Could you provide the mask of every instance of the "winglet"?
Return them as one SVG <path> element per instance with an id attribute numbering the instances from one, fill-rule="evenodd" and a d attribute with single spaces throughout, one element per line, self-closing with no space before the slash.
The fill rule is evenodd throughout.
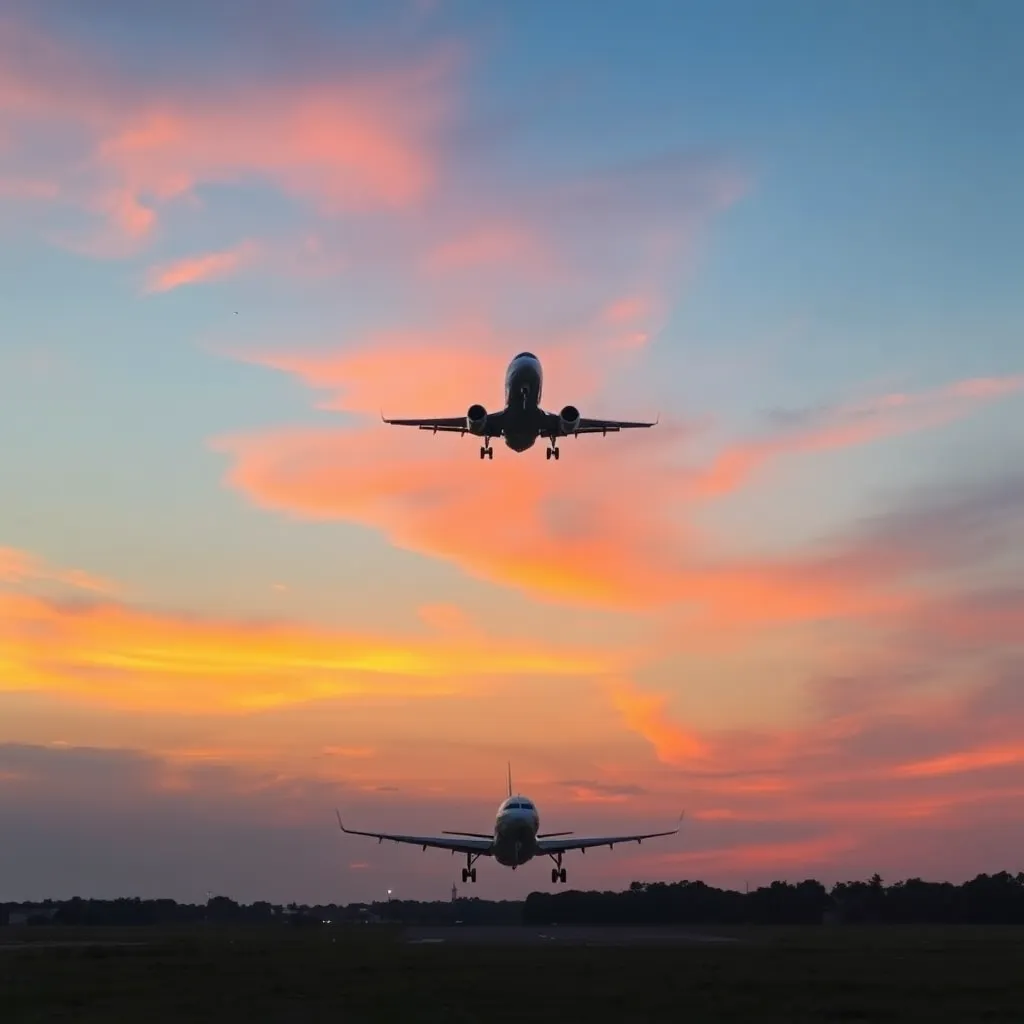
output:
<path id="1" fill-rule="evenodd" d="M 344 832 L 347 831 L 344 826 L 340 815 L 340 811 L 336 808 L 336 815 L 340 829 Z"/>
<path id="2" fill-rule="evenodd" d="M 656 414 L 656 418 L 654 422 L 654 425 L 658 425 L 660 421 L 660 411 Z"/>

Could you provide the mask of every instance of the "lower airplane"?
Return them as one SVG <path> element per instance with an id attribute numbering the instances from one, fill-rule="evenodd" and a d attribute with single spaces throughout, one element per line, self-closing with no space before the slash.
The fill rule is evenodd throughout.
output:
<path id="1" fill-rule="evenodd" d="M 339 826 L 344 833 L 414 845 L 443 849 L 466 855 L 467 865 L 462 870 L 462 882 L 477 882 L 475 861 L 482 857 L 493 857 L 498 864 L 515 869 L 542 855 L 549 856 L 555 864 L 551 876 L 553 883 L 565 883 L 567 875 L 561 859 L 566 852 L 601 846 L 613 847 L 617 844 L 673 835 L 679 831 L 679 824 L 674 830 L 642 834 L 565 839 L 573 832 L 539 833 L 539 816 L 536 806 L 522 795 L 513 795 L 510 768 L 508 778 L 508 796 L 499 807 L 492 834 L 443 831 L 441 837 L 429 837 L 360 831 L 346 828 L 336 810 Z"/>
<path id="2" fill-rule="evenodd" d="M 491 438 L 504 437 L 506 446 L 517 453 L 529 450 L 541 436 L 550 442 L 545 457 L 558 459 L 560 454 L 557 444 L 559 438 L 584 434 L 617 432 L 624 429 L 654 427 L 658 422 L 640 422 L 582 418 L 578 409 L 571 405 L 564 406 L 559 413 L 545 412 L 539 405 L 542 393 L 543 375 L 540 361 L 532 352 L 521 352 L 507 366 L 505 381 L 505 409 L 489 414 L 481 404 L 470 405 L 465 416 L 418 419 L 389 419 L 382 416 L 384 423 L 433 431 L 467 433 L 482 437 L 484 442 L 480 450 L 480 458 L 493 458 L 493 449 L 489 443 Z"/>

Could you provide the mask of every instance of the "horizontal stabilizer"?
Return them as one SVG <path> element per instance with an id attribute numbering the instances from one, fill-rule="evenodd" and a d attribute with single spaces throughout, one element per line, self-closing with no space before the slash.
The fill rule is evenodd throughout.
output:
<path id="1" fill-rule="evenodd" d="M 493 835 L 474 832 L 442 830 L 441 835 L 449 835 L 467 837 L 486 839 L 490 840 L 493 839 Z"/>
<path id="2" fill-rule="evenodd" d="M 537 839 L 550 838 L 575 834 L 571 831 L 562 831 L 560 832 L 541 833 L 536 836 Z"/>

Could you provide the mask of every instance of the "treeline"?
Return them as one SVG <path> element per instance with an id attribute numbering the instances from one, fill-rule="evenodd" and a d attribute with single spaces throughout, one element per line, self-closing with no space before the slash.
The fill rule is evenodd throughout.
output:
<path id="1" fill-rule="evenodd" d="M 411 924 L 518 924 L 523 922 L 523 901 L 487 901 L 474 898 L 455 901 L 421 901 L 391 900 L 372 903 L 305 905 L 296 904 L 278 905 L 263 901 L 242 904 L 223 896 L 216 896 L 204 904 L 179 903 L 170 899 L 121 898 L 109 900 L 75 898 L 63 901 L 47 900 L 34 904 L 0 903 L 0 925 L 21 924 L 36 926 L 160 926 L 165 927 L 203 925 L 320 927 L 331 925 L 390 923 Z"/>
<path id="2" fill-rule="evenodd" d="M 1024 924 L 1024 871 L 1015 875 L 1002 872 L 992 875 L 983 874 L 960 885 L 911 879 L 886 886 L 877 874 L 869 880 L 838 883 L 829 890 L 815 879 L 794 883 L 779 881 L 745 892 L 715 888 L 698 881 L 634 883 L 624 892 L 572 891 L 530 893 L 525 901 L 491 901 L 474 898 L 435 902 L 398 900 L 342 905 L 276 905 L 261 901 L 245 905 L 220 895 L 203 904 L 187 904 L 168 899 L 121 898 L 113 900 L 75 899 L 32 904 L 0 903 L 0 924 L 87 926 L 171 926 L 206 925 L 319 927 L 358 924 L 602 924 L 813 924 L 834 923 L 917 924 Z"/>
<path id="3" fill-rule="evenodd" d="M 808 924 L 836 923 L 917 924 L 1024 924 L 1024 872 L 1013 875 L 1003 872 L 993 875 L 983 874 L 958 886 L 947 882 L 930 882 L 915 878 L 885 886 L 877 874 L 869 880 L 838 883 L 829 890 L 817 880 L 806 880 L 795 884 L 781 881 L 746 892 L 717 889 L 700 882 L 652 883 L 634 882 L 626 892 L 585 892 L 531 893 L 524 903 L 524 922 L 531 924 Z"/>

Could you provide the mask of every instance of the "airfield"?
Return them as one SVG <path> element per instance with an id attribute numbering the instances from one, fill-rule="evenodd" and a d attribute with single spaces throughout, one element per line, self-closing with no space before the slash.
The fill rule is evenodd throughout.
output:
<path id="1" fill-rule="evenodd" d="M 312 929 L 264 928 L 100 929 L 0 928 L 0 982 L 5 1022 L 216 1021 L 251 1020 L 354 1021 L 521 1021 L 525 1013 L 536 1022 L 588 1019 L 734 1021 L 1019 1021 L 1024 1000 L 1024 929 L 1012 927 L 751 927 L 724 929 L 581 927 L 431 927 L 349 926 Z"/>

